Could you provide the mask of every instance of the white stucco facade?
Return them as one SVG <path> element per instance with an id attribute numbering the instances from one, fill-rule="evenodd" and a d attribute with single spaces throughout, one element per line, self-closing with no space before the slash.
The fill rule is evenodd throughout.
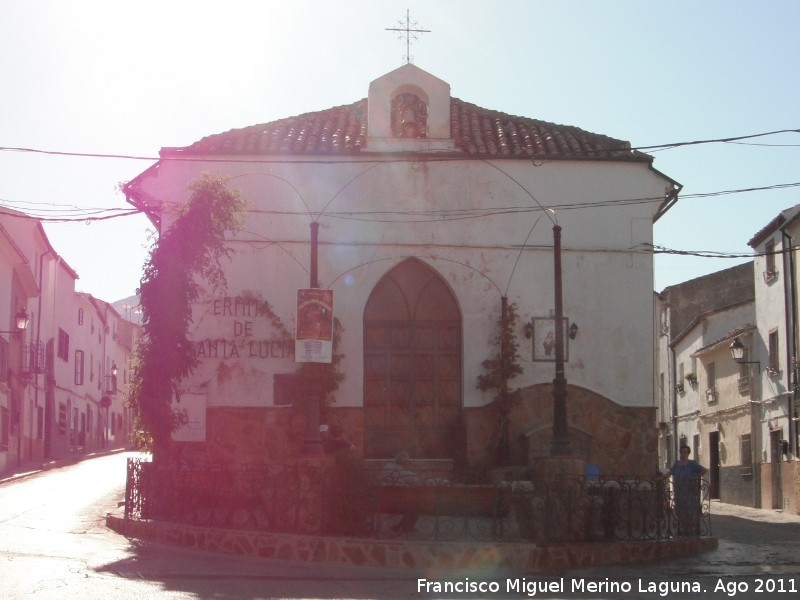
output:
<path id="1" fill-rule="evenodd" d="M 335 290 L 335 313 L 345 327 L 344 352 L 347 357 L 359 357 L 364 307 L 373 288 L 386 272 L 410 256 L 420 259 L 443 276 L 457 298 L 462 314 L 464 335 L 464 403 L 470 407 L 487 402 L 474 387 L 499 315 L 501 295 L 508 289 L 509 302 L 517 302 L 523 323 L 535 316 L 550 316 L 553 306 L 552 224 L 531 198 L 504 174 L 481 162 L 376 162 L 285 164 L 276 156 L 276 164 L 242 163 L 226 166 L 225 177 L 251 203 L 245 227 L 230 240 L 235 255 L 227 272 L 228 296 L 256 293 L 273 306 L 288 329 L 294 331 L 296 289 L 308 286 L 310 213 L 320 220 L 319 274 L 321 286 Z M 652 383 L 649 366 L 652 357 L 651 308 L 652 255 L 646 251 L 651 239 L 652 205 L 612 208 L 573 207 L 582 203 L 664 193 L 664 179 L 640 165 L 601 165 L 594 169 L 575 163 L 552 163 L 538 168 L 521 161 L 501 166 L 547 207 L 558 207 L 554 213 L 563 230 L 564 314 L 581 329 L 569 346 L 568 379 L 629 406 L 649 406 Z M 204 171 L 215 172 L 214 162 L 165 162 L 160 168 L 157 187 L 145 186 L 147 193 L 179 202 L 186 200 L 185 185 Z M 215 318 L 211 304 L 196 315 L 197 337 L 234 340 L 235 318 Z M 347 360 L 347 378 L 336 401 L 341 404 L 361 405 L 361 360 Z M 552 380 L 552 364 L 527 362 L 516 387 Z M 269 382 L 273 373 L 293 368 L 292 364 L 255 360 L 236 365 Z M 210 396 L 210 403 L 242 404 L 255 401 L 251 394 L 221 393 Z M 524 212 L 454 220 L 453 215 L 490 212 L 496 207 L 524 207 Z M 265 323 L 251 332 L 255 340 L 267 340 L 274 336 Z M 531 358 L 530 341 L 523 339 L 522 355 Z M 381 216 L 399 213 L 396 221 L 385 224 Z M 258 401 L 271 404 L 268 394 Z M 364 217 L 342 218 L 347 213 Z M 197 373 L 201 382 L 209 376 Z"/>
<path id="2" fill-rule="evenodd" d="M 757 255 L 755 261 L 756 322 L 758 331 L 754 337 L 752 350 L 761 367 L 760 376 L 763 402 L 758 453 L 763 464 L 761 490 L 765 506 L 797 510 L 797 484 L 796 467 L 792 464 L 797 454 L 797 358 L 797 269 L 794 249 L 800 228 L 797 221 L 800 209 L 798 205 L 784 211 L 757 233 L 749 243 Z"/>

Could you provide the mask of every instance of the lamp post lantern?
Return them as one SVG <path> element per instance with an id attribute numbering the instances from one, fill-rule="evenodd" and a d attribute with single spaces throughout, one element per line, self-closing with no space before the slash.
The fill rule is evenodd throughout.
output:
<path id="1" fill-rule="evenodd" d="M 735 361 L 738 363 L 742 362 L 746 348 L 739 338 L 740 337 L 736 337 L 729 347 L 730 352 L 733 359 Z"/>
<path id="2" fill-rule="evenodd" d="M 0 333 L 7 334 L 20 334 L 26 330 L 29 324 L 30 318 L 24 306 L 21 310 L 16 313 L 14 322 L 15 326 L 15 330 L 5 331 L 0 331 Z"/>

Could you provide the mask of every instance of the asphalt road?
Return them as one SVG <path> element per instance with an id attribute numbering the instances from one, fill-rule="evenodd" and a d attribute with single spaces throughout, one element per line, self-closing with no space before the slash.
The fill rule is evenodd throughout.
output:
<path id="1" fill-rule="evenodd" d="M 126 453 L 100 457 L 0 484 L 0 600 L 35 599 L 49 600 L 142 599 L 244 599 L 277 598 L 305 599 L 484 598 L 642 598 L 647 599 L 800 598 L 800 517 L 717 504 L 712 505 L 714 534 L 720 539 L 718 550 L 700 556 L 663 563 L 576 571 L 560 574 L 493 572 L 437 573 L 404 570 L 344 568 L 330 565 L 313 565 L 212 554 L 124 538 L 104 527 L 105 513 L 115 510 L 123 496 Z"/>

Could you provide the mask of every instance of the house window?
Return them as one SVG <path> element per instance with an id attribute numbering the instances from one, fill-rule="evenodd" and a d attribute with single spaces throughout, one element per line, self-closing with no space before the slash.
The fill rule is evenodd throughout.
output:
<path id="1" fill-rule="evenodd" d="M 739 391 L 743 393 L 747 392 L 749 390 L 750 382 L 750 369 L 751 365 L 747 364 L 750 360 L 749 349 L 745 348 L 742 360 L 738 365 L 738 379 L 737 383 Z"/>
<path id="2" fill-rule="evenodd" d="M 769 347 L 769 371 L 772 375 L 776 374 L 780 371 L 779 348 L 779 344 L 778 331 L 776 330 L 769 333 L 768 343 Z"/>
<path id="3" fill-rule="evenodd" d="M 716 400 L 716 371 L 714 362 L 710 362 L 705 366 L 706 378 L 706 394 L 708 402 L 712 402 Z"/>
<path id="4" fill-rule="evenodd" d="M 68 362 L 69 350 L 69 336 L 63 329 L 59 328 L 58 335 L 58 339 L 57 356 L 63 360 Z"/>
<path id="5" fill-rule="evenodd" d="M 777 277 L 777 273 L 775 261 L 775 244 L 774 240 L 768 240 L 765 245 L 765 251 L 766 269 L 764 273 L 764 278 L 767 283 L 773 280 Z"/>
<path id="6" fill-rule="evenodd" d="M 693 438 L 693 442 L 692 455 L 695 460 L 699 461 L 700 443 L 700 434 L 694 434 Z"/>
<path id="7" fill-rule="evenodd" d="M 670 434 L 665 437 L 666 451 L 666 464 L 669 466 L 673 465 L 674 459 L 673 436 Z"/>
<path id="8" fill-rule="evenodd" d="M 751 434 L 745 434 L 740 436 L 740 453 L 741 461 L 740 474 L 743 476 L 747 476 L 752 475 L 752 447 Z"/>
<path id="9" fill-rule="evenodd" d="M 84 312 L 83 308 L 79 308 L 78 311 L 78 325 L 83 325 L 84 321 Z"/>
<path id="10" fill-rule="evenodd" d="M 9 447 L 9 434 L 10 421 L 8 408 L 4 407 L 0 407 L 0 451 L 8 451 Z"/>
<path id="11" fill-rule="evenodd" d="M 7 340 L 0 338 L 0 381 L 4 382 L 8 380 L 9 360 L 9 344 Z"/>
<path id="12" fill-rule="evenodd" d="M 712 390 L 716 388 L 716 384 L 715 363 L 711 362 L 706 365 L 706 373 L 707 385 L 708 389 L 712 389 Z"/>
<path id="13" fill-rule="evenodd" d="M 85 370 L 84 365 L 84 351 L 80 350 L 75 350 L 75 366 L 74 364 L 75 371 L 75 376 L 74 381 L 75 385 L 84 385 L 84 374 Z"/>

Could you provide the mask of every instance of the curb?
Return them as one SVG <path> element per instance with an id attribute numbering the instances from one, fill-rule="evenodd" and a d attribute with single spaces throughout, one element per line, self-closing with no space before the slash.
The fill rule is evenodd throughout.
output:
<path id="1" fill-rule="evenodd" d="M 395 569 L 425 569 L 448 570 L 493 566 L 518 570 L 551 572 L 590 567 L 643 563 L 695 555 L 717 549 L 718 538 L 675 538 L 670 540 L 550 544 L 515 542 L 442 542 L 407 540 L 389 540 L 300 535 L 196 526 L 158 521 L 126 519 L 108 513 L 105 526 L 123 536 L 154 541 L 199 550 L 265 559 L 281 559 L 310 564 L 325 564 L 344 567 L 375 567 Z"/>

